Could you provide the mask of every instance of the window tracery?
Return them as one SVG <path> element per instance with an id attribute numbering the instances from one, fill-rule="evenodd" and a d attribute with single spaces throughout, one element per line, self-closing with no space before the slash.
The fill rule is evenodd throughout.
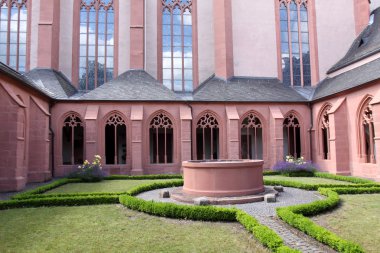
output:
<path id="1" fill-rule="evenodd" d="M 196 128 L 196 134 L 197 156 L 198 160 L 214 159 L 218 159 L 219 155 L 219 125 L 217 120 L 215 116 L 210 113 L 206 113 L 198 120 Z"/>
<path id="2" fill-rule="evenodd" d="M 309 36 L 309 30 L 308 25 L 309 21 L 308 12 L 308 8 L 309 0 L 280 0 L 280 21 L 281 43 L 281 52 L 282 64 L 283 80 L 284 84 L 294 86 L 310 86 L 311 84 L 310 49 Z"/>
<path id="3" fill-rule="evenodd" d="M 329 120 L 329 115 L 328 113 L 332 106 L 330 105 L 329 105 L 324 108 L 324 109 L 321 116 L 321 126 L 320 124 L 321 130 L 322 149 L 323 153 L 323 159 L 328 160 L 326 159 L 330 159 L 330 148 L 329 141 L 330 137 Z"/>
<path id="4" fill-rule="evenodd" d="M 0 0 L 0 61 L 3 62 L 12 68 L 20 72 L 26 72 L 27 38 L 28 1 L 26 0 Z"/>
<path id="5" fill-rule="evenodd" d="M 175 91 L 192 91 L 193 87 L 193 56 L 192 33 L 192 0 L 162 0 L 162 68 L 163 84 L 168 88 Z"/>
<path id="6" fill-rule="evenodd" d="M 66 117 L 63 124 L 62 133 L 62 161 L 64 165 L 82 164 L 84 160 L 84 125 L 82 121 L 78 115 L 72 113 Z"/>
<path id="7" fill-rule="evenodd" d="M 366 103 L 364 107 L 360 116 L 361 118 L 361 125 L 363 133 L 361 137 L 361 141 L 363 146 L 363 150 L 365 153 L 365 161 L 368 163 L 376 163 L 376 153 L 375 141 L 374 124 L 372 106 L 369 104 L 370 100 L 369 98 Z"/>
<path id="8" fill-rule="evenodd" d="M 126 164 L 126 122 L 121 116 L 115 113 L 108 117 L 105 126 L 105 148 L 106 164 Z"/>
<path id="9" fill-rule="evenodd" d="M 292 113 L 285 118 L 283 125 L 284 147 L 284 156 L 290 155 L 297 158 L 302 156 L 301 155 L 301 139 L 300 126 L 301 128 L 298 118 Z"/>
<path id="10" fill-rule="evenodd" d="M 253 113 L 249 113 L 247 117 L 242 121 L 241 130 L 241 159 L 262 159 L 262 148 L 263 144 L 262 135 L 262 125 L 260 119 Z"/>
<path id="11" fill-rule="evenodd" d="M 80 42 L 79 57 L 79 86 L 81 90 L 91 90 L 112 79 L 114 71 L 114 24 L 115 20 L 114 13 L 114 0 L 81 0 L 80 7 Z"/>
<path id="12" fill-rule="evenodd" d="M 171 119 L 164 113 L 159 113 L 151 120 L 150 125 L 150 159 L 151 163 L 156 163 L 154 164 L 163 163 L 165 164 L 173 162 L 173 125 Z"/>

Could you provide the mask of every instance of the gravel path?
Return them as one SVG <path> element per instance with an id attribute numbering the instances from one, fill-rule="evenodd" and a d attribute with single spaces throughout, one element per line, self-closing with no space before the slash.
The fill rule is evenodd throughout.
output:
<path id="1" fill-rule="evenodd" d="M 283 239 L 286 245 L 306 253 L 317 252 L 317 253 L 334 252 L 333 250 L 285 223 L 276 217 L 276 212 L 275 210 L 277 207 L 288 206 L 299 204 L 309 203 L 324 198 L 316 192 L 284 187 L 284 192 L 280 193 L 277 198 L 277 202 L 273 203 L 260 202 L 245 204 L 233 205 L 235 207 L 245 211 L 257 219 L 260 223 L 266 225 L 278 233 Z M 153 200 L 159 202 L 181 203 L 172 199 L 165 199 L 159 198 L 159 192 L 164 189 L 160 189 L 158 190 L 149 191 L 138 195 L 137 197 L 147 200 Z M 168 188 L 165 190 L 172 190 L 176 188 Z M 231 207 L 232 205 L 227 205 L 224 207 Z"/>
<path id="2" fill-rule="evenodd" d="M 49 181 L 40 183 L 28 183 L 25 188 L 21 191 L 17 192 L 12 192 L 0 193 L 0 200 L 10 200 L 12 196 L 22 192 L 24 192 L 44 185 L 49 184 L 57 180 L 59 178 L 56 178 Z"/>

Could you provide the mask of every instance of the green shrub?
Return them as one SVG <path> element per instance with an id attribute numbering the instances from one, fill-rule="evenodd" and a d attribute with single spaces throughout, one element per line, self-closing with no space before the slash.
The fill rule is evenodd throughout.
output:
<path id="1" fill-rule="evenodd" d="M 172 181 L 163 182 L 151 183 L 138 186 L 128 191 L 127 190 L 127 194 L 134 196 L 140 193 L 157 189 L 173 187 L 178 187 L 183 185 L 183 180 L 170 180 Z"/>
<path id="2" fill-rule="evenodd" d="M 102 170 L 101 163 L 101 158 L 98 154 L 94 156 L 94 160 L 91 164 L 86 159 L 83 164 L 83 165 L 79 166 L 77 171 L 72 172 L 69 176 L 69 178 L 77 178 L 83 181 L 84 182 L 98 182 L 103 180 L 106 175 L 105 171 Z"/>
<path id="3" fill-rule="evenodd" d="M 334 188 L 333 190 L 338 193 L 341 194 L 369 194 L 380 193 L 380 186 L 363 187 L 362 185 L 362 187 L 352 188 Z"/>
<path id="4" fill-rule="evenodd" d="M 339 181 L 344 181 L 353 183 L 358 184 L 378 184 L 374 182 L 374 181 L 366 179 L 349 176 L 345 176 L 337 175 L 332 174 L 323 172 L 316 172 L 315 175 L 315 177 L 325 178 L 327 179 L 331 179 Z"/>
<path id="5" fill-rule="evenodd" d="M 199 206 L 181 205 L 170 203 L 163 203 L 143 200 L 129 195 L 122 195 L 119 199 L 121 204 L 133 210 L 139 211 L 153 215 L 170 218 L 185 219 L 208 221 L 236 221 L 235 217 L 236 215 L 236 210 L 234 209 L 223 208 L 211 206 Z"/>
<path id="6" fill-rule="evenodd" d="M 43 186 L 38 187 L 34 189 L 17 194 L 12 197 L 12 199 L 22 199 L 29 195 L 40 194 L 58 187 L 69 183 L 76 183 L 81 181 L 78 179 L 74 179 L 62 178 L 64 179 L 59 179 L 53 182 Z"/>
<path id="7" fill-rule="evenodd" d="M 87 196 L 69 197 L 65 197 L 57 198 L 59 197 L 41 198 L 28 199 L 16 200 L 4 201 L 0 202 L 0 210 L 16 208 L 31 207 L 54 206 L 72 206 L 87 205 L 110 204 L 115 204 L 119 203 L 119 195 L 106 195 L 104 196 Z"/>
<path id="8" fill-rule="evenodd" d="M 135 176 L 125 175 L 111 175 L 104 178 L 106 180 L 146 180 L 165 179 L 182 179 L 182 176 L 177 174 L 159 174 L 155 175 L 139 175 Z"/>
<path id="9" fill-rule="evenodd" d="M 314 222 L 300 214 L 293 213 L 289 208 L 277 208 L 277 215 L 283 220 L 292 226 L 311 236 L 321 242 L 340 252 L 355 253 L 361 253 L 365 251 L 357 244 L 343 239 L 326 229 L 314 223 Z"/>

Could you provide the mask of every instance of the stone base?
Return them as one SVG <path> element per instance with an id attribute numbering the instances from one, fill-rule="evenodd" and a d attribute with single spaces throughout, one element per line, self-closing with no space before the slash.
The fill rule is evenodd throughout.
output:
<path id="1" fill-rule="evenodd" d="M 268 194 L 273 194 L 277 195 L 279 193 L 276 191 L 272 189 L 274 188 L 269 187 L 265 187 L 265 191 L 261 193 L 253 195 L 240 196 L 236 197 L 204 197 L 208 200 L 211 205 L 219 205 L 238 204 L 242 204 L 256 202 L 264 201 L 264 196 Z M 178 201 L 186 203 L 193 204 L 201 197 L 203 197 L 204 196 L 194 195 L 188 194 L 183 191 L 181 186 L 181 188 L 174 189 L 171 193 L 171 198 Z"/>
<path id="2" fill-rule="evenodd" d="M 0 178 L 0 192 L 9 192 L 20 191 L 25 188 L 26 182 L 26 178 L 24 177 L 17 177 L 15 178 Z"/>
<path id="3" fill-rule="evenodd" d="M 44 171 L 40 172 L 29 172 L 28 175 L 28 183 L 35 183 L 44 182 L 48 181 L 52 179 L 52 173 L 49 171 Z"/>

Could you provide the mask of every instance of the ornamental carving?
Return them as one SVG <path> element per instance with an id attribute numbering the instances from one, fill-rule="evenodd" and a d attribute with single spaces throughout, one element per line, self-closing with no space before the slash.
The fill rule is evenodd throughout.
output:
<path id="1" fill-rule="evenodd" d="M 121 116 L 116 114 L 112 114 L 114 115 L 111 115 L 108 119 L 106 123 L 106 125 L 110 125 L 111 127 L 111 125 L 116 126 L 121 125 L 125 125 L 125 122 Z"/>
<path id="2" fill-rule="evenodd" d="M 65 120 L 63 126 L 66 127 L 73 127 L 82 126 L 83 128 L 83 124 L 80 118 L 75 114 L 70 114 Z"/>
<path id="3" fill-rule="evenodd" d="M 26 9 L 27 5 L 27 1 L 29 0 L 0 0 L 0 8 L 1 6 L 14 7 L 20 8 L 25 7 Z"/>
<path id="4" fill-rule="evenodd" d="M 253 113 L 251 113 L 243 120 L 242 124 L 242 128 L 262 128 L 262 125 L 260 119 Z"/>
<path id="5" fill-rule="evenodd" d="M 113 8 L 113 0 L 82 0 L 81 3 L 81 10 L 82 8 L 88 10 L 89 10 L 92 8 L 96 9 L 100 9 L 102 8 L 107 11 L 108 10 Z"/>
<path id="6" fill-rule="evenodd" d="M 205 115 L 200 118 L 197 124 L 197 128 L 218 128 L 218 123 L 216 119 L 212 114 L 208 113 L 205 114 Z"/>
<path id="7" fill-rule="evenodd" d="M 283 4 L 287 6 L 293 2 L 298 5 L 305 5 L 303 6 L 307 7 L 309 0 L 279 0 L 280 4 Z"/>
<path id="8" fill-rule="evenodd" d="M 173 128 L 172 122 L 169 117 L 164 114 L 165 113 L 160 113 L 152 119 L 150 124 L 150 128 L 154 129 L 163 128 L 169 129 Z"/>
<path id="9" fill-rule="evenodd" d="M 189 10 L 191 13 L 192 5 L 192 0 L 161 0 L 163 8 L 164 9 L 169 9 L 170 11 L 177 7 L 183 12 L 186 10 Z"/>
<path id="10" fill-rule="evenodd" d="M 289 114 L 289 115 L 284 121 L 284 125 L 282 126 L 286 127 L 290 127 L 299 128 L 300 126 L 299 122 L 297 118 L 294 114 Z"/>
<path id="11" fill-rule="evenodd" d="M 327 105 L 322 114 L 321 122 L 322 124 L 322 129 L 326 129 L 329 128 L 329 118 L 328 113 L 331 108 L 331 105 Z"/>
<path id="12" fill-rule="evenodd" d="M 370 105 L 368 105 L 364 108 L 362 116 L 363 121 L 363 125 L 369 125 L 367 124 L 373 123 L 373 119 L 372 106 Z"/>

